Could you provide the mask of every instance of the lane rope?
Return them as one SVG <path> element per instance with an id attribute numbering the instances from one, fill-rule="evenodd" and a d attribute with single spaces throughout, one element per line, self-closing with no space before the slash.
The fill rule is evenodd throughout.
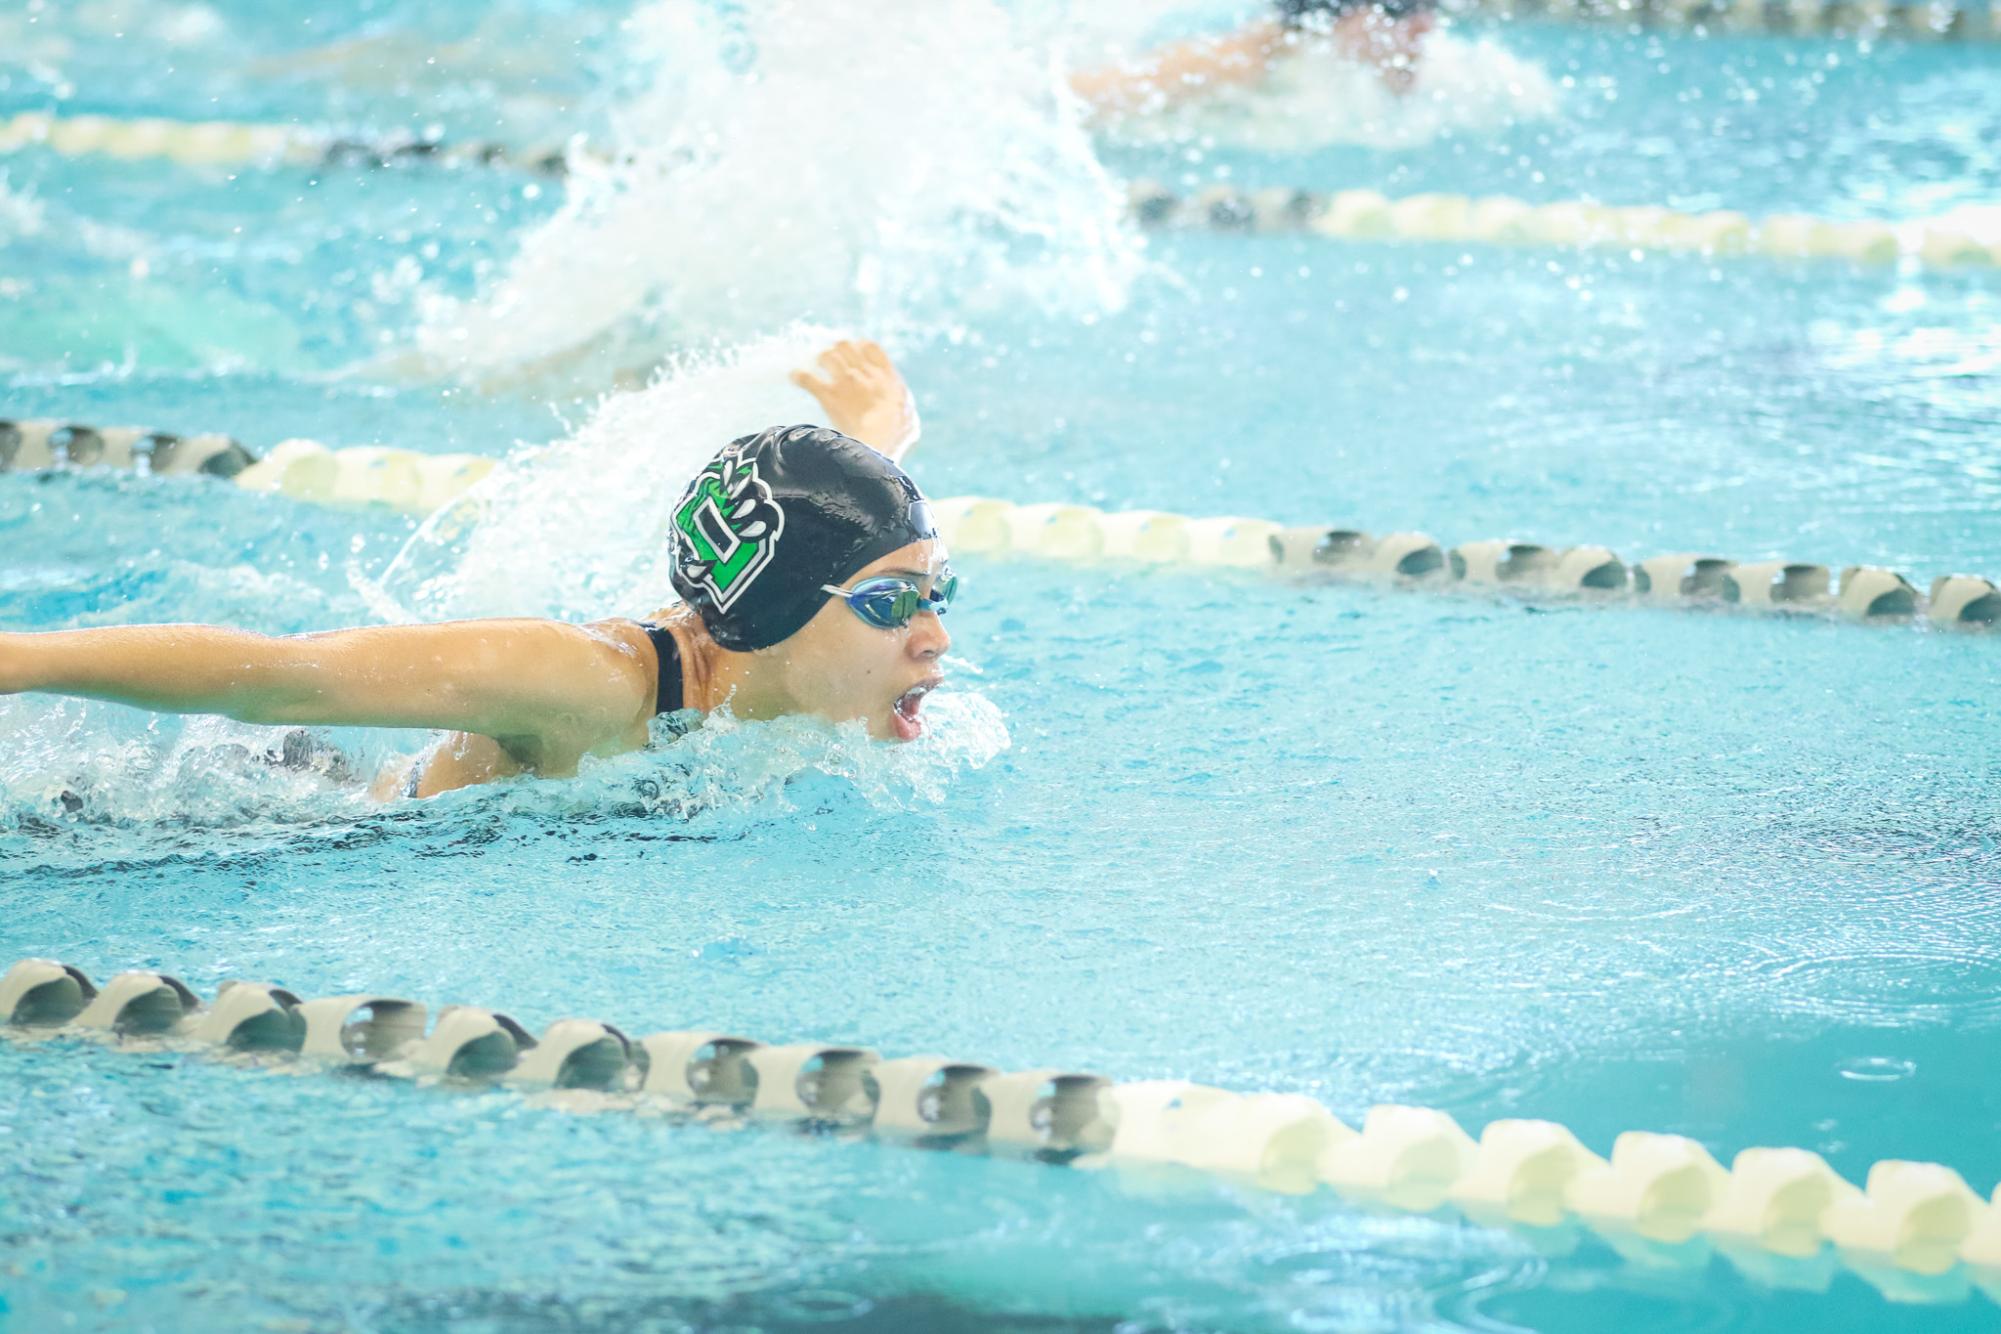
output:
<path id="1" fill-rule="evenodd" d="M 1548 547 L 1516 539 L 1486 539 L 1446 548 L 1426 534 L 1407 531 L 1383 535 L 1320 525 L 1286 525 L 1247 516 L 1192 517 L 1158 511 L 1110 512 L 1068 503 L 1018 504 L 990 497 L 958 496 L 931 504 L 942 533 L 955 550 L 1076 562 L 1099 560 L 1268 571 L 1400 588 L 1566 598 L 1588 606 L 1644 604 L 1829 617 L 1885 626 L 1920 621 L 1955 630 L 1986 630 L 2001 625 L 2001 584 L 1978 574 L 1942 574 L 1923 594 L 1905 574 L 1879 566 L 1853 565 L 1836 574 L 1826 565 L 1776 559 L 1741 562 L 1703 551 L 1656 555 L 1630 564 L 1603 546 Z M 329 507 L 383 507 L 422 517 L 464 497 L 498 467 L 496 459 L 472 454 L 434 455 L 376 446 L 334 449 L 302 437 L 286 440 L 260 459 L 227 435 L 179 436 L 137 427 L 96 427 L 50 419 L 0 420 L 0 472 L 124 467 L 145 473 L 219 476 L 244 489 Z"/>
<path id="2" fill-rule="evenodd" d="M 105 468 L 155 475 L 201 475 L 224 479 L 245 490 L 284 494 L 300 501 L 336 507 L 382 506 L 411 515 L 427 515 L 457 499 L 493 471 L 498 461 L 486 456 L 464 453 L 437 454 L 370 446 L 334 449 L 307 439 L 285 439 L 260 458 L 230 436 L 215 434 L 185 436 L 133 426 L 101 427 L 50 419 L 0 419 L 0 473 Z"/>
<path id="3" fill-rule="evenodd" d="M 1722 256 L 1759 255 L 1782 258 L 1833 258 L 1870 266 L 1912 263 L 1931 268 L 1993 268 L 2001 265 L 2001 244 L 1931 221 L 1834 220 L 1783 213 L 1756 219 L 1730 209 L 1691 214 L 1653 206 L 1615 206 L 1582 199 L 1534 205 L 1511 197 L 1427 193 L 1395 199 L 1367 189 L 1326 192 L 1281 187 L 1245 193 L 1223 185 L 1184 197 L 1153 181 L 1129 186 L 1130 211 L 1143 226 L 1306 234 L 1349 240 L 1392 240 L 1577 249 L 1610 248 Z M 564 147 L 516 149 L 496 143 L 452 143 L 429 137 L 345 139 L 291 126 L 79 116 L 26 112 L 0 123 L 0 154 L 38 145 L 66 155 L 103 154 L 127 161 L 159 157 L 190 165 L 256 166 L 305 165 L 501 165 L 558 176 L 568 169 Z"/>
<path id="4" fill-rule="evenodd" d="M 190 166 L 265 167 L 334 165 L 380 167 L 425 163 L 449 166 L 504 166 L 546 175 L 561 175 L 567 170 L 566 146 L 516 147 L 494 142 L 451 142 L 428 134 L 351 138 L 296 126 L 219 121 L 191 122 L 156 118 L 123 118 L 93 115 L 60 116 L 30 110 L 0 121 L 0 155 L 37 146 L 64 156 L 101 155 L 124 161 L 163 159 Z"/>
<path id="5" fill-rule="evenodd" d="M 1505 20 L 1524 19 L 1615 25 L 1631 29 L 1739 33 L 1973 43 L 2001 41 L 2001 12 L 1992 7 L 1948 3 L 1902 4 L 1884 0 L 1461 0 L 1451 6 L 1460 12 Z"/>
<path id="6" fill-rule="evenodd" d="M 1825 1291 L 1838 1267 L 1853 1271 L 1895 1301 L 1963 1301 L 1975 1285 L 2001 1302 L 2001 1188 L 1984 1202 L 1951 1167 L 1897 1159 L 1874 1163 L 1858 1189 L 1815 1153 L 1797 1148 L 1746 1148 L 1726 1168 L 1692 1138 L 1638 1131 L 1620 1134 L 1602 1158 L 1559 1123 L 1519 1118 L 1490 1122 L 1476 1140 L 1444 1112 L 1415 1106 L 1373 1106 L 1356 1130 L 1306 1095 L 1235 1092 L 1178 1080 L 1117 1082 L 1096 1073 L 1047 1068 L 1016 1072 L 935 1055 L 888 1059 L 865 1047 L 809 1041 L 775 1045 L 715 1030 L 672 1031 L 634 1039 L 609 1022 L 566 1017 L 535 1037 L 509 1015 L 466 1005 L 439 1009 L 434 1026 L 424 1003 L 373 993 L 309 1000 L 271 983 L 225 982 L 207 1005 L 170 974 L 125 971 L 99 988 L 80 968 L 44 959 L 21 959 L 0 978 L 0 1022 L 14 1035 L 97 1040 L 130 1050 L 186 1049 L 250 1063 L 301 1062 L 435 1084 L 512 1087 L 569 1110 L 675 1112 L 713 1124 L 718 1117 L 843 1128 L 884 1142 L 1138 1171 L 1157 1187 L 1177 1169 L 1264 1190 L 1307 1195 L 1325 1187 L 1366 1206 L 1429 1214 L 1449 1208 L 1476 1223 L 1549 1236 L 1552 1229 L 1589 1229 L 1625 1258 L 1650 1267 L 1702 1268 L 1717 1253 L 1760 1284 Z"/>
<path id="7" fill-rule="evenodd" d="M 1423 532 L 1398 532 L 1379 537 L 1358 530 L 1282 524 L 1241 516 L 1194 518 L 1156 511 L 1107 512 L 1070 504 L 1019 505 L 984 497 L 952 497 L 932 504 L 943 532 L 954 550 L 1039 556 L 1069 561 L 1100 559 L 1273 570 L 1410 589 L 1456 589 L 1561 597 L 1600 607 L 1638 602 L 1667 606 L 1733 607 L 1746 612 L 1835 616 L 1863 623 L 1898 624 L 1922 618 L 1947 629 L 1986 629 L 2001 621 L 2001 587 L 1983 576 L 1954 574 L 1934 579 L 1928 598 L 1896 570 L 1850 565 L 1835 579 L 1827 566 L 1780 560 L 1740 562 L 1696 551 L 1659 555 L 1629 565 L 1608 548 L 1593 545 L 1553 548 L 1513 539 L 1487 539 L 1445 548 Z"/>
<path id="8" fill-rule="evenodd" d="M 2001 267 L 2001 244 L 1934 221 L 1831 220 L 1796 214 L 1777 214 L 1755 219 L 1730 209 L 1688 214 L 1654 206 L 1617 206 L 1579 199 L 1534 205 L 1512 197 L 1425 193 L 1395 199 L 1369 189 L 1323 192 L 1279 187 L 1248 192 L 1222 185 L 1184 196 L 1156 182 L 1142 180 L 1129 186 L 1130 209 L 1142 226 L 1247 233 L 1300 234 L 1345 240 L 1434 242 L 1541 248 L 1635 250 L 1706 256 L 1839 259 L 1863 266 L 1914 264 L 1928 268 L 1989 269 Z"/>

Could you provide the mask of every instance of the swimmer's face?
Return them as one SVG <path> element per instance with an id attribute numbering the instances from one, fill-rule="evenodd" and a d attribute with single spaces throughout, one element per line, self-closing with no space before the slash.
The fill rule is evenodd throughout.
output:
<path id="1" fill-rule="evenodd" d="M 924 696 L 944 679 L 940 660 L 952 642 L 936 613 L 922 610 L 900 629 L 881 629 L 867 623 L 841 599 L 830 596 L 810 622 L 770 652 L 781 655 L 781 681 L 797 710 L 838 722 L 861 719 L 874 739 L 913 740 L 924 730 L 921 712 Z M 850 588 L 864 578 L 885 575 L 909 578 L 929 597 L 944 570 L 948 556 L 942 542 L 929 540 L 906 545 L 837 583 Z"/>
<path id="2" fill-rule="evenodd" d="M 1335 23 L 1334 32 L 1337 43 L 1350 58 L 1373 65 L 1387 88 L 1402 95 L 1413 87 L 1425 37 L 1436 27 L 1435 15 L 1426 9 L 1395 17 L 1374 6 L 1350 10 Z"/>

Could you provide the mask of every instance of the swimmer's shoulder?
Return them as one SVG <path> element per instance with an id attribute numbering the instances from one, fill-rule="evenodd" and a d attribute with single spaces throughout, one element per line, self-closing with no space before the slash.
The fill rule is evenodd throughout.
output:
<path id="1" fill-rule="evenodd" d="M 594 631 L 614 638 L 644 668 L 651 685 L 643 718 L 647 721 L 656 716 L 680 712 L 687 700 L 685 651 L 675 625 L 682 617 L 682 608 L 664 609 L 645 619 L 619 618 L 593 623 L 590 628 Z"/>

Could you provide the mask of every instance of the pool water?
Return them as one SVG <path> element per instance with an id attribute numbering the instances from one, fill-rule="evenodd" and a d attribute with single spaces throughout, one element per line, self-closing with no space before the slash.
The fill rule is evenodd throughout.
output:
<path id="1" fill-rule="evenodd" d="M 1488 537 L 1896 565 L 1914 576 L 2001 570 L 1994 454 L 2001 381 L 1992 274 L 1131 231 L 1116 219 L 1116 179 L 1436 189 L 1847 216 L 1921 217 L 1995 198 L 2000 109 L 1983 51 L 1501 26 L 1476 31 L 1558 89 L 1553 108 L 1383 143 L 1095 140 L 1014 81 L 1040 68 L 1055 17 L 964 0 L 912 25 L 860 91 L 747 11 L 747 49 L 624 50 L 618 4 L 325 5 L 303 20 L 245 0 L 128 14 L 110 3 L 18 14 L 0 106 L 538 137 L 566 124 L 645 139 L 685 58 L 699 93 L 765 73 L 737 134 L 796 174 L 771 183 L 734 157 L 668 177 L 733 214 L 705 231 L 693 209 L 646 231 L 593 185 L 494 171 L 210 171 L 23 152 L 0 163 L 0 413 L 514 456 L 495 503 L 517 526 L 485 534 L 166 478 L 0 474 L 0 627 L 37 629 L 204 618 L 280 633 L 409 613 L 642 613 L 659 494 L 722 433 L 809 411 L 763 364 L 773 264 L 797 290 L 795 317 L 886 332 L 926 412 L 915 471 L 928 490 Z M 893 749 L 810 724 L 716 725 L 561 783 L 522 783 L 381 807 L 336 780 L 256 764 L 270 732 L 37 696 L 0 700 L 0 954 L 172 971 L 203 993 L 231 977 L 498 1007 L 529 1025 L 589 1014 L 634 1033 L 692 1027 L 1311 1094 L 1350 1122 L 1384 1101 L 1563 1122 L 1600 1153 L 1628 1128 L 1817 1151 L 1852 1180 L 1883 1157 L 1946 1162 L 1984 1196 L 2001 1180 L 1992 1056 L 2001 1027 L 2001 717 L 1991 638 L 1899 628 L 1408 593 L 1226 573 L 965 556 L 949 685 L 923 742 Z M 511 1093 L 465 1095 L 50 1042 L 2 1044 L 0 1324 L 38 1328 L 725 1329 L 1991 1328 L 1993 1303 L 1896 1304 L 1845 1272 L 1817 1292 L 1766 1288 L 1722 1262 L 1648 1269 L 1582 1232 L 1502 1230 L 1305 1198 L 886 1147 L 854 1138 L 560 1113 Z M 911 160 L 826 158 L 844 132 L 880 152 L 869 100 L 919 91 L 978 49 L 1001 137 L 970 115 L 904 125 Z M 590 266 L 575 306 L 518 255 L 644 241 L 648 275 L 703 269 L 642 299 Z M 603 370 L 694 352 L 663 384 L 599 408 Z M 830 202 L 795 250 L 757 250 L 785 194 Z M 573 366 L 518 373 L 609 312 L 616 335 Z M 280 72 L 259 63 L 357 36 L 380 42 L 357 60 Z M 942 191 L 1000 182 L 947 217 L 902 187 L 933 169 Z M 364 770 L 424 738 L 333 733 Z M 398 357 L 468 329 L 467 375 Z M 952 47 L 952 23 L 1016 34 L 1020 51 Z M 399 63 L 400 42 L 478 63 L 436 75 Z"/>

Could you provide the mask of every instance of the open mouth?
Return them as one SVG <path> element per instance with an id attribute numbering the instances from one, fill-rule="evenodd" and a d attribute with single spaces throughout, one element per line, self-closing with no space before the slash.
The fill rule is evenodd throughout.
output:
<path id="1" fill-rule="evenodd" d="M 899 738 L 906 741 L 915 739 L 922 733 L 924 724 L 919 714 L 924 699 L 941 681 L 935 678 L 920 683 L 905 692 L 894 701 L 891 712 L 892 721 Z"/>

